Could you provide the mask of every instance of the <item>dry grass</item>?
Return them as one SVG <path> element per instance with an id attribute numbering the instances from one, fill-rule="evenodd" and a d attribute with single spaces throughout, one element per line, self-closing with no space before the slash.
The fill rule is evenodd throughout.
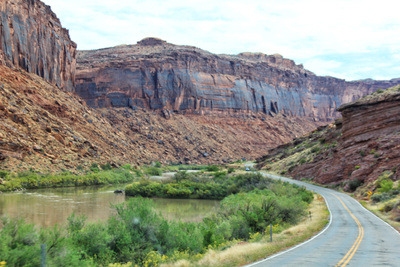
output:
<path id="1" fill-rule="evenodd" d="M 396 196 L 398 197 L 389 201 L 377 203 L 373 203 L 372 201 L 368 202 L 363 202 L 363 206 L 372 212 L 380 218 L 391 225 L 392 226 L 398 231 L 400 232 L 400 222 L 394 220 L 394 218 L 398 217 L 398 214 L 393 214 L 393 210 L 389 212 L 385 212 L 383 211 L 383 207 L 390 202 L 396 203 L 400 201 L 400 196 Z"/>
<path id="2" fill-rule="evenodd" d="M 253 243 L 241 242 L 225 250 L 210 250 L 205 254 L 203 258 L 197 261 L 193 262 L 186 260 L 181 260 L 174 263 L 164 264 L 160 266 L 166 267 L 179 266 L 183 267 L 196 266 L 224 266 L 228 267 L 235 266 L 240 266 L 248 263 L 253 262 L 293 246 L 310 238 L 322 230 L 328 221 L 329 214 L 323 198 L 319 195 L 315 195 L 314 200 L 310 205 L 309 210 L 312 214 L 312 218 L 304 218 L 299 224 L 288 229 L 278 234 L 273 234 L 273 242 L 269 242 L 269 235 L 265 236 L 263 241 Z"/>

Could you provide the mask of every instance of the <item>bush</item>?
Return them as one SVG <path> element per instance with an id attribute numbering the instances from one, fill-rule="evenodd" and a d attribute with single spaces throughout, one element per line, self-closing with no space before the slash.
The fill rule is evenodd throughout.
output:
<path id="1" fill-rule="evenodd" d="M 130 164 L 127 164 L 120 167 L 126 170 L 132 170 L 132 168 Z"/>
<path id="2" fill-rule="evenodd" d="M 162 174 L 162 170 L 156 167 L 149 167 L 145 169 L 144 168 L 144 173 L 152 176 L 161 176 Z"/>
<path id="3" fill-rule="evenodd" d="M 387 193 L 382 193 L 380 194 L 374 194 L 371 196 L 371 200 L 374 202 L 384 202 L 391 199 L 392 197 Z"/>
<path id="4" fill-rule="evenodd" d="M 174 178 L 178 183 L 185 180 L 188 180 L 190 176 L 186 171 L 178 171 L 174 176 Z"/>
<path id="5" fill-rule="evenodd" d="M 157 160 L 154 164 L 154 167 L 159 168 L 163 167 L 162 166 L 162 164 L 158 161 Z"/>
<path id="6" fill-rule="evenodd" d="M 110 163 L 106 163 L 108 164 L 100 165 L 100 166 L 102 170 L 112 170 L 111 164 Z"/>
<path id="7" fill-rule="evenodd" d="M 8 172 L 6 171 L 0 170 L 0 178 L 6 178 L 8 176 Z"/>
<path id="8" fill-rule="evenodd" d="M 33 189 L 51 187 L 81 186 L 84 185 L 99 185 L 115 183 L 122 183 L 131 182 L 134 178 L 130 172 L 123 169 L 116 169 L 108 171 L 101 171 L 84 175 L 74 175 L 67 172 L 54 175 L 46 174 L 38 174 L 30 172 L 19 173 L 18 176 L 4 182 L 0 187 L 0 191 L 10 191 L 24 188 L 29 189 Z"/>
<path id="9" fill-rule="evenodd" d="M 350 191 L 354 192 L 360 185 L 362 185 L 363 182 L 357 179 L 354 179 L 348 182 L 348 183 Z"/>
<path id="10" fill-rule="evenodd" d="M 320 147 L 316 145 L 317 146 L 314 146 L 311 150 L 312 153 L 319 153 L 320 151 Z"/>
<path id="11" fill-rule="evenodd" d="M 219 167 L 215 165 L 211 165 L 207 166 L 206 170 L 209 172 L 215 172 L 219 171 Z"/>
<path id="12" fill-rule="evenodd" d="M 228 196 L 227 186 L 236 186 L 242 193 L 226 197 L 221 203 L 220 211 L 204 219 L 202 223 L 170 222 L 155 211 L 153 201 L 142 197 L 130 198 L 124 203 L 113 205 L 115 212 L 107 222 L 87 223 L 85 217 L 71 215 L 65 228 L 56 227 L 37 230 L 33 225 L 26 224 L 21 221 L 3 219 L 3 228 L 0 228 L 0 259 L 6 261 L 9 266 L 40 266 L 40 244 L 47 243 L 47 260 L 49 266 L 115 266 L 109 264 L 116 262 L 132 263 L 132 265 L 153 264 L 164 262 L 166 258 L 175 259 L 206 252 L 210 245 L 214 247 L 234 239 L 256 240 L 257 232 L 263 232 L 269 224 L 284 225 L 297 222 L 305 212 L 309 200 L 313 195 L 304 188 L 264 178 L 259 174 L 252 173 L 233 177 L 226 177 L 218 182 L 198 183 L 188 180 L 177 183 L 162 184 L 148 181 L 137 182 L 127 186 L 126 192 L 135 190 L 146 195 L 163 194 L 174 197 L 202 196 Z M 97 173 L 91 176 L 98 177 Z"/>
<path id="13" fill-rule="evenodd" d="M 226 177 L 227 173 L 228 172 L 222 171 L 218 171 L 214 173 L 214 178 L 217 179 L 221 179 Z"/>
<path id="14" fill-rule="evenodd" d="M 386 193 L 390 191 L 391 189 L 392 191 L 393 185 L 393 181 L 388 179 L 384 179 L 386 180 L 382 180 L 379 184 L 378 192 L 382 193 Z"/>
<path id="15" fill-rule="evenodd" d="M 228 170 L 228 174 L 235 172 L 235 168 L 231 167 L 229 167 Z"/>
<path id="16" fill-rule="evenodd" d="M 92 163 L 91 167 L 90 168 L 91 171 L 96 173 L 100 171 L 99 167 L 97 163 Z"/>

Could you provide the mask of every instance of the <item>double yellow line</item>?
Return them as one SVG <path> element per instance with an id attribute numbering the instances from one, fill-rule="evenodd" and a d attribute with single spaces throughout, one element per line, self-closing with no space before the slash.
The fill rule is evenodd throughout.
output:
<path id="1" fill-rule="evenodd" d="M 359 233 L 357 238 L 350 250 L 347 253 L 340 261 L 335 267 L 339 267 L 339 266 L 343 267 L 347 265 L 347 264 L 351 259 L 357 250 L 363 238 L 364 234 L 364 230 L 360 222 L 359 221 L 352 213 L 338 196 L 337 196 L 333 194 L 336 198 L 338 198 L 341 203 L 344 207 L 346 209 L 357 224 L 358 225 Z"/>

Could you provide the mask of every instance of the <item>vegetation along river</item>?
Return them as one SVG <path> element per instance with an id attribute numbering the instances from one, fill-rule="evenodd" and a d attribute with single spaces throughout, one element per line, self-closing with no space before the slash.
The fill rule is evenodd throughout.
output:
<path id="1" fill-rule="evenodd" d="M 24 192 L 10 193 L 6 193 L 0 194 L 0 216 L 7 215 L 13 218 L 22 218 L 27 222 L 42 226 L 50 226 L 56 224 L 64 224 L 69 216 L 73 213 L 77 215 L 85 215 L 91 221 L 105 220 L 114 212 L 110 205 L 124 202 L 126 198 L 124 194 L 115 194 L 114 190 L 126 187 L 120 184 L 118 185 L 81 187 L 59 188 L 32 190 L 28 190 Z M 219 201 L 215 200 L 175 199 L 153 199 L 157 210 L 161 212 L 165 218 L 186 221 L 201 221 L 203 217 L 216 211 L 219 207 Z"/>

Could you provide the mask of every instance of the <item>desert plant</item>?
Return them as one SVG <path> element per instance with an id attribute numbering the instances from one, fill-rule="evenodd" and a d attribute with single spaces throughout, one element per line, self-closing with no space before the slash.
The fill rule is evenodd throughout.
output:
<path id="1" fill-rule="evenodd" d="M 348 183 L 350 191 L 354 192 L 360 185 L 362 185 L 363 182 L 357 179 L 354 179 L 348 182 Z"/>
<path id="2" fill-rule="evenodd" d="M 386 193 L 390 191 L 391 189 L 392 191 L 393 185 L 393 181 L 388 179 L 384 179 L 386 180 L 382 180 L 379 184 L 378 192 L 382 193 Z"/>
<path id="3" fill-rule="evenodd" d="M 190 175 L 186 172 L 188 171 L 178 171 L 174 176 L 174 178 L 178 183 L 185 180 L 188 180 Z"/>
<path id="4" fill-rule="evenodd" d="M 374 194 L 371 196 L 371 200 L 374 202 L 383 202 L 391 199 L 391 196 L 387 193 L 382 193 L 380 194 Z"/>
<path id="5" fill-rule="evenodd" d="M 162 165 L 159 161 L 155 161 L 157 162 L 154 162 L 154 167 L 161 168 L 162 166 Z"/>
<path id="6" fill-rule="evenodd" d="M 162 175 L 162 170 L 156 167 L 149 167 L 144 169 L 144 173 L 150 175 L 154 176 L 158 176 Z"/>
<path id="7" fill-rule="evenodd" d="M 111 164 L 109 163 L 107 163 L 103 165 L 100 165 L 101 169 L 104 170 L 112 170 Z"/>
<path id="8" fill-rule="evenodd" d="M 235 170 L 235 168 L 231 167 L 229 167 L 228 170 L 228 174 L 233 173 Z"/>
<path id="9" fill-rule="evenodd" d="M 97 163 L 92 163 L 90 169 L 91 171 L 96 173 L 100 171 L 100 169 Z"/>
<path id="10" fill-rule="evenodd" d="M 219 167 L 216 165 L 211 165 L 207 166 L 206 170 L 209 172 L 214 172 L 219 171 Z"/>

